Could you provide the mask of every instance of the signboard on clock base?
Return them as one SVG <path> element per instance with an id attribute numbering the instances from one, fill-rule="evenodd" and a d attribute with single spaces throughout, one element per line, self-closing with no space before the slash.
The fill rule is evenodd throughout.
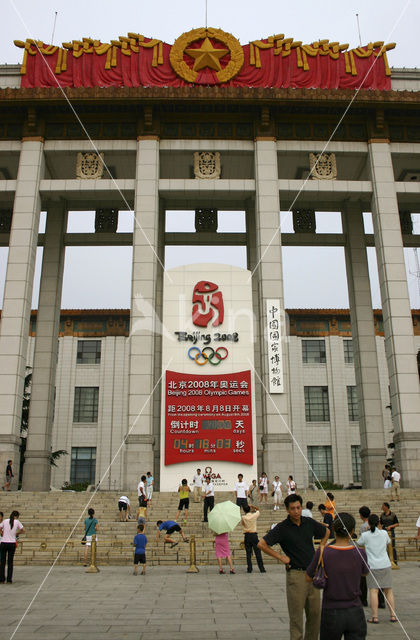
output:
<path id="1" fill-rule="evenodd" d="M 216 490 L 232 491 L 240 472 L 248 483 L 257 478 L 253 357 L 254 346 L 251 272 L 236 267 L 210 264 L 180 267 L 165 273 L 163 319 L 164 330 L 162 356 L 163 364 L 170 363 L 162 384 L 161 459 L 160 491 L 176 491 L 183 477 L 191 484 L 198 467 L 203 476 L 210 476 Z"/>

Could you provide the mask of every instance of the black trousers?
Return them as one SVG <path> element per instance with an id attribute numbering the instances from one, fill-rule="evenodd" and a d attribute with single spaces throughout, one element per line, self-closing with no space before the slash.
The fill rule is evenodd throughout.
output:
<path id="1" fill-rule="evenodd" d="M 243 508 L 243 507 L 248 505 L 248 503 L 247 498 L 236 498 L 236 505 Z"/>
<path id="2" fill-rule="evenodd" d="M 2 542 L 0 546 L 0 583 L 5 583 L 5 576 L 6 556 L 7 558 L 7 582 L 12 582 L 13 570 L 13 560 L 16 548 L 16 543 L 8 543 Z"/>
<path id="3" fill-rule="evenodd" d="M 264 566 L 260 549 L 258 547 L 258 537 L 257 533 L 250 533 L 248 532 L 244 534 L 244 541 L 246 553 L 247 563 L 247 568 L 248 572 L 252 572 L 252 551 L 254 551 L 258 567 L 259 567 L 260 571 L 264 571 Z"/>
<path id="4" fill-rule="evenodd" d="M 204 519 L 203 517 L 204 523 L 208 521 L 207 517 L 208 511 L 213 509 L 214 505 L 214 496 L 204 497 Z"/>
<path id="5" fill-rule="evenodd" d="M 362 607 L 354 607 L 345 609 L 322 609 L 321 617 L 320 640 L 341 640 L 342 636 L 346 640 L 363 640 L 366 638 L 367 628 L 365 615 Z"/>

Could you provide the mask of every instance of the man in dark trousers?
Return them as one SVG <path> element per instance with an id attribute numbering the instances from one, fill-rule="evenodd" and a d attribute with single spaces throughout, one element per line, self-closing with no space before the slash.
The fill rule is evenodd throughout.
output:
<path id="1" fill-rule="evenodd" d="M 258 547 L 257 520 L 260 515 L 260 510 L 257 506 L 251 505 L 243 505 L 244 515 L 241 521 L 244 533 L 244 543 L 246 552 L 247 564 L 247 572 L 251 573 L 253 569 L 252 566 L 252 551 L 254 551 L 258 567 L 261 573 L 265 572 L 264 566 L 260 549 Z"/>
<path id="2" fill-rule="evenodd" d="M 12 460 L 8 460 L 5 474 L 5 478 L 6 482 L 5 483 L 2 487 L 3 490 L 10 491 L 10 487 L 11 485 L 12 479 L 14 476 L 12 469 Z"/>
<path id="3" fill-rule="evenodd" d="M 388 532 L 391 538 L 393 557 L 395 564 L 397 564 L 396 537 L 395 539 L 395 528 L 399 526 L 399 522 L 397 517 L 395 513 L 390 510 L 390 506 L 388 502 L 384 502 L 382 505 L 382 512 L 380 518 L 380 523 L 382 524 L 382 528 Z"/>
<path id="4" fill-rule="evenodd" d="M 258 546 L 262 551 L 283 562 L 284 557 L 272 548 L 273 544 L 278 544 L 291 560 L 286 566 L 286 591 L 290 623 L 290 640 L 318 640 L 321 614 L 320 605 L 320 592 L 305 577 L 307 568 L 311 562 L 314 554 L 313 538 L 321 539 L 321 547 L 324 548 L 330 534 L 328 527 L 308 517 L 302 517 L 302 497 L 296 494 L 290 494 L 284 501 L 288 517 L 277 525 L 263 538 L 259 541 Z M 303 615 L 304 609 L 306 616 L 306 628 L 304 634 Z"/>
<path id="5" fill-rule="evenodd" d="M 208 511 L 213 509 L 214 505 L 214 487 L 212 482 L 210 476 L 206 476 L 206 482 L 203 488 L 204 496 L 204 503 L 203 522 L 208 522 L 207 514 L 208 516 Z"/>

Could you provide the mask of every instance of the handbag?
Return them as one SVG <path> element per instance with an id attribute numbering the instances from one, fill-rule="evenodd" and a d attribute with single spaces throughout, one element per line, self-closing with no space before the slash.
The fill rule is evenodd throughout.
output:
<path id="1" fill-rule="evenodd" d="M 273 497 L 275 493 L 274 489 L 271 493 L 272 498 Z"/>
<path id="2" fill-rule="evenodd" d="M 318 589 L 325 589 L 327 586 L 328 577 L 325 570 L 323 558 L 323 553 L 324 549 L 321 547 L 320 551 L 320 555 L 314 577 L 313 578 L 313 586 Z"/>

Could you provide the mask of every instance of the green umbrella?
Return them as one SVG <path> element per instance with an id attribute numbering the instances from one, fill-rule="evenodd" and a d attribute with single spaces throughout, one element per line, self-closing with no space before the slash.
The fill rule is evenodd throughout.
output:
<path id="1" fill-rule="evenodd" d="M 241 519 L 240 507 L 230 501 L 225 501 L 215 505 L 212 511 L 208 515 L 208 523 L 210 528 L 217 534 L 233 531 Z"/>

